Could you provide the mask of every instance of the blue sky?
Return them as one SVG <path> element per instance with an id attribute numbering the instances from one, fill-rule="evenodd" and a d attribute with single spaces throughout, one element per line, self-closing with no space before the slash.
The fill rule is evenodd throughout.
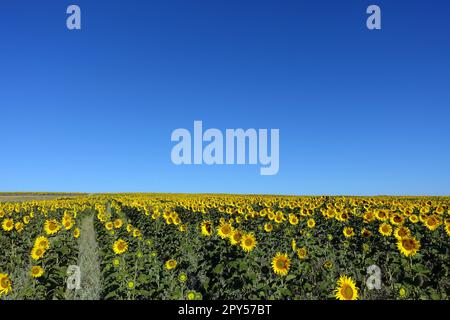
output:
<path id="1" fill-rule="evenodd" d="M 448 1 L 349 1 L 222 0 L 106 1 L 32 1 L 17 0 L 0 2 L 0 191 L 181 192 L 301 194 L 347 194 L 368 195 L 389 194 L 450 195 L 450 62 L 450 28 L 448 24 L 450 5 Z M 175 166 L 171 161 L 171 132 L 178 127 L 192 129 L 194 120 L 202 120 L 205 128 L 280 128 L 280 172 L 274 176 L 260 176 L 258 166 Z M 65 27 L 66 9 L 69 4 L 78 4 L 82 11 L 82 31 L 70 31 Z M 382 31 L 369 31 L 366 27 L 366 7 L 371 4 L 380 5 L 382 12 Z"/>

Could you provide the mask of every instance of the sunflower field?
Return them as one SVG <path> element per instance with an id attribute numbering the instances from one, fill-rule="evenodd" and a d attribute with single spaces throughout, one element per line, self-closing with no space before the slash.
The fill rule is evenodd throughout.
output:
<path id="1" fill-rule="evenodd" d="M 448 300 L 450 295 L 450 197 L 317 197 L 187 194 L 103 194 L 99 195 L 79 195 L 51 200 L 0 203 L 0 299 L 15 300 L 25 299 L 42 300 L 58 299 L 125 300 L 190 300 L 211 299 L 238 300 L 295 299 L 310 300 L 337 299 L 344 300 L 367 299 L 423 299 Z M 68 270 L 75 265 L 79 270 L 79 285 L 74 288 L 68 284 L 74 276 Z"/>

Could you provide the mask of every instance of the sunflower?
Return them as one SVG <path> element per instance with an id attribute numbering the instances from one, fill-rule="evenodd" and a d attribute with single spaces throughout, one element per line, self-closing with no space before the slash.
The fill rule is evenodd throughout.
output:
<path id="1" fill-rule="evenodd" d="M 142 236 L 142 235 L 139 229 L 134 229 L 133 232 L 133 237 L 138 238 Z"/>
<path id="2" fill-rule="evenodd" d="M 311 218 L 307 220 L 307 224 L 308 228 L 314 228 L 316 224 L 315 220 L 312 218 Z"/>
<path id="3" fill-rule="evenodd" d="M 223 239 L 229 238 L 233 231 L 233 228 L 231 224 L 229 223 L 224 222 L 222 223 L 221 223 L 218 229 L 218 235 Z"/>
<path id="4" fill-rule="evenodd" d="M 299 221 L 298 217 L 296 215 L 292 214 L 290 214 L 289 217 L 289 223 L 292 225 L 297 225 Z"/>
<path id="5" fill-rule="evenodd" d="M 278 251 L 276 255 L 272 260 L 272 268 L 275 274 L 283 276 L 287 275 L 288 272 L 290 267 L 291 261 L 287 254 L 285 253 L 283 254 L 279 252 Z"/>
<path id="6" fill-rule="evenodd" d="M 114 228 L 116 229 L 120 229 L 123 225 L 123 221 L 120 219 L 116 219 L 114 222 Z"/>
<path id="7" fill-rule="evenodd" d="M 336 218 L 339 221 L 347 221 L 349 219 L 349 215 L 345 212 L 338 212 Z"/>
<path id="8" fill-rule="evenodd" d="M 182 272 L 179 274 L 178 280 L 182 283 L 185 283 L 187 281 L 187 277 L 186 273 Z"/>
<path id="9" fill-rule="evenodd" d="M 177 261 L 173 259 L 171 259 L 167 261 L 166 260 L 165 267 L 167 270 L 171 270 L 175 268 L 176 268 L 177 265 Z"/>
<path id="10" fill-rule="evenodd" d="M 445 230 L 448 236 L 449 235 L 450 237 L 450 223 L 446 223 L 448 224 L 445 224 Z"/>
<path id="11" fill-rule="evenodd" d="M 330 269 L 333 267 L 333 262 L 329 260 L 326 260 L 323 265 L 325 267 L 323 268 Z"/>
<path id="12" fill-rule="evenodd" d="M 181 223 L 181 218 L 180 220 L 179 216 L 175 216 L 177 217 L 172 218 L 174 226 L 175 225 L 180 225 Z"/>
<path id="13" fill-rule="evenodd" d="M 396 228 L 394 232 L 394 235 L 397 240 L 399 240 L 410 236 L 411 235 L 411 231 L 406 227 L 405 226 L 401 226 L 397 228 Z"/>
<path id="14" fill-rule="evenodd" d="M 34 247 L 40 248 L 44 250 L 48 250 L 49 246 L 50 248 L 50 244 L 49 239 L 43 236 L 40 236 L 35 240 Z"/>
<path id="15" fill-rule="evenodd" d="M 336 299 L 343 300 L 354 300 L 358 299 L 358 289 L 355 284 L 355 283 L 351 278 L 344 275 L 342 276 L 341 276 L 337 282 L 337 288 L 335 289 L 335 293 Z"/>
<path id="16" fill-rule="evenodd" d="M 33 258 L 31 259 L 38 260 L 43 257 L 44 253 L 45 255 L 45 250 L 39 247 L 34 247 L 31 252 L 31 256 Z"/>
<path id="17" fill-rule="evenodd" d="M 75 239 L 78 239 L 80 235 L 80 231 L 79 228 L 76 228 L 74 231 L 73 235 Z"/>
<path id="18" fill-rule="evenodd" d="M 63 225 L 66 230 L 70 230 L 73 227 L 74 223 L 72 219 L 66 219 L 63 223 Z"/>
<path id="19" fill-rule="evenodd" d="M 30 275 L 34 278 L 40 278 L 44 273 L 44 269 L 42 267 L 38 266 L 32 266 L 32 267 L 30 271 Z"/>
<path id="20" fill-rule="evenodd" d="M 7 295 L 12 289 L 12 283 L 7 274 L 0 273 L 0 297 L 3 295 Z"/>
<path id="21" fill-rule="evenodd" d="M 344 236 L 347 238 L 353 237 L 355 234 L 354 229 L 351 227 L 345 227 L 343 231 Z"/>
<path id="22" fill-rule="evenodd" d="M 171 212 L 169 211 L 164 211 L 163 214 L 163 218 L 165 219 L 169 219 L 167 218 L 171 217 Z"/>
<path id="23" fill-rule="evenodd" d="M 24 228 L 24 224 L 22 222 L 19 222 L 15 223 L 15 230 L 20 233 L 22 232 Z"/>
<path id="24" fill-rule="evenodd" d="M 445 211 L 444 207 L 442 206 L 437 206 L 435 210 L 437 214 L 442 215 Z"/>
<path id="25" fill-rule="evenodd" d="M 421 214 L 425 214 L 429 213 L 430 209 L 429 207 L 425 206 L 423 206 L 420 210 L 420 212 Z"/>
<path id="26" fill-rule="evenodd" d="M 2 225 L 3 230 L 8 232 L 13 230 L 14 226 L 14 221 L 11 219 L 8 218 L 3 220 Z"/>
<path id="27" fill-rule="evenodd" d="M 187 300 L 195 300 L 196 298 L 196 292 L 194 291 L 188 291 L 187 296 L 186 294 Z"/>
<path id="28" fill-rule="evenodd" d="M 398 248 L 401 253 L 407 257 L 409 256 L 413 256 L 417 253 L 420 248 L 420 242 L 414 238 L 412 237 L 407 237 L 402 239 L 398 240 L 397 245 Z"/>
<path id="29" fill-rule="evenodd" d="M 407 294 L 407 292 L 405 288 L 403 287 L 402 286 L 399 290 L 399 297 L 401 298 L 405 298 Z"/>
<path id="30" fill-rule="evenodd" d="M 386 223 L 382 223 L 379 227 L 379 231 L 382 235 L 386 237 L 391 236 L 392 232 L 392 226 Z"/>
<path id="31" fill-rule="evenodd" d="M 396 213 L 392 215 L 390 219 L 391 224 L 396 225 L 397 225 L 397 226 L 402 224 L 404 220 L 404 218 L 399 214 Z"/>
<path id="32" fill-rule="evenodd" d="M 257 243 L 255 237 L 253 233 L 248 233 L 244 235 L 243 236 L 241 240 L 241 246 L 244 251 L 248 252 L 252 251 L 255 247 Z"/>
<path id="33" fill-rule="evenodd" d="M 386 212 L 382 210 L 380 210 L 375 213 L 377 214 L 375 214 L 377 219 L 381 221 L 384 221 L 388 219 L 388 216 Z"/>
<path id="34" fill-rule="evenodd" d="M 113 245 L 113 250 L 115 254 L 119 255 L 124 253 L 128 250 L 128 246 L 127 242 L 121 239 L 118 239 Z"/>
<path id="35" fill-rule="evenodd" d="M 274 218 L 274 221 L 278 224 L 282 222 L 283 220 L 283 216 L 279 213 L 277 213 Z"/>
<path id="36" fill-rule="evenodd" d="M 213 225 L 211 221 L 207 220 L 204 220 L 201 225 L 201 231 L 202 235 L 207 236 L 211 236 L 212 234 L 213 229 Z"/>
<path id="37" fill-rule="evenodd" d="M 273 229 L 273 225 L 270 223 L 266 223 L 264 226 L 264 230 L 267 232 L 271 232 Z"/>
<path id="38" fill-rule="evenodd" d="M 46 220 L 45 224 L 44 225 L 44 231 L 45 231 L 47 235 L 53 235 L 57 233 L 61 228 L 61 227 L 57 220 L 53 219 L 49 220 Z"/>
<path id="39" fill-rule="evenodd" d="M 111 231 L 112 230 L 114 226 L 113 222 L 110 221 L 106 223 L 105 226 L 105 227 L 107 231 Z"/>
<path id="40" fill-rule="evenodd" d="M 370 237 L 372 235 L 371 231 L 368 230 L 364 228 L 361 231 L 361 236 L 365 238 Z"/>
<path id="41" fill-rule="evenodd" d="M 97 215 L 97 219 L 102 222 L 105 222 L 106 221 L 106 217 L 105 214 L 101 213 L 100 213 L 98 214 Z"/>
<path id="42" fill-rule="evenodd" d="M 365 212 L 363 218 L 365 223 L 369 223 L 373 221 L 375 218 L 375 216 L 373 212 Z"/>
<path id="43" fill-rule="evenodd" d="M 409 221 L 412 223 L 417 223 L 419 221 L 419 217 L 417 215 L 413 214 L 409 216 Z"/>
<path id="44" fill-rule="evenodd" d="M 425 223 L 424 223 L 428 230 L 433 231 L 437 229 L 440 225 L 441 224 L 440 219 L 434 216 L 429 216 L 425 221 Z"/>
<path id="45" fill-rule="evenodd" d="M 296 251 L 298 258 L 302 260 L 306 258 L 307 256 L 307 249 L 304 247 L 300 248 L 299 247 Z"/>
<path id="46" fill-rule="evenodd" d="M 241 242 L 243 235 L 243 233 L 242 232 L 238 230 L 234 230 L 229 238 L 232 245 L 239 245 Z"/>
<path id="47" fill-rule="evenodd" d="M 161 214 L 159 212 L 155 211 L 156 212 L 153 212 L 152 216 L 151 216 L 153 220 L 157 220 L 160 216 Z"/>

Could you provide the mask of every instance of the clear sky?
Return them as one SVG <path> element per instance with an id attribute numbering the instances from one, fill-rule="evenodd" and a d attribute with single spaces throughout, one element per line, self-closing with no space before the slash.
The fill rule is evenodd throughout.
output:
<path id="1" fill-rule="evenodd" d="M 282 194 L 346 194 L 369 195 L 385 194 L 450 195 L 450 2 L 445 0 L 347 1 L 302 0 L 203 0 L 119 1 L 107 0 L 35 1 L 0 1 L 0 191 L 175 192 L 269 193 Z M 280 172 L 273 176 L 260 176 L 258 166 L 175 166 L 171 161 L 171 132 L 178 127 L 192 130 L 194 120 L 201 120 L 206 128 L 280 128 Z M 82 12 L 82 31 L 69 31 L 66 27 L 66 7 L 71 4 L 80 5 Z M 369 31 L 366 27 L 366 7 L 371 4 L 380 5 L 382 12 L 382 31 Z"/>

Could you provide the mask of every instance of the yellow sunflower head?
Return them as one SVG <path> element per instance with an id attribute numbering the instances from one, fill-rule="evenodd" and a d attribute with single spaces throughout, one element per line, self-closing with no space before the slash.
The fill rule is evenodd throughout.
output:
<path id="1" fill-rule="evenodd" d="M 189 291 L 186 296 L 187 298 L 187 300 L 195 300 L 196 298 L 196 292 L 194 291 Z"/>
<path id="2" fill-rule="evenodd" d="M 445 230 L 448 236 L 449 235 L 450 237 L 450 223 L 446 223 L 445 226 Z"/>
<path id="3" fill-rule="evenodd" d="M 392 232 L 392 226 L 387 223 L 382 223 L 379 227 L 379 231 L 382 235 L 386 237 L 391 236 Z"/>
<path id="4" fill-rule="evenodd" d="M 289 223 L 292 225 L 297 225 L 299 221 L 298 217 L 296 215 L 292 214 L 290 214 L 289 217 Z"/>
<path id="5" fill-rule="evenodd" d="M 74 223 L 73 219 L 66 219 L 63 223 L 63 225 L 66 230 L 70 230 L 73 227 Z"/>
<path id="6" fill-rule="evenodd" d="M 175 269 L 177 265 L 177 261 L 174 259 L 169 259 L 171 260 L 167 260 L 165 264 L 165 268 L 168 270 L 170 270 Z"/>
<path id="7" fill-rule="evenodd" d="M 208 220 L 204 220 L 201 225 L 201 231 L 202 235 L 207 236 L 211 236 L 213 231 L 213 226 L 212 222 Z"/>
<path id="8" fill-rule="evenodd" d="M 19 222 L 15 223 L 15 230 L 20 233 L 22 232 L 24 228 L 24 224 L 22 222 Z"/>
<path id="9" fill-rule="evenodd" d="M 392 215 L 390 219 L 391 224 L 396 225 L 401 225 L 403 223 L 404 219 L 400 214 L 396 213 Z"/>
<path id="10" fill-rule="evenodd" d="M 441 222 L 439 218 L 435 216 L 429 216 L 425 221 L 424 223 L 428 230 L 433 231 L 437 229 L 440 226 Z"/>
<path id="11" fill-rule="evenodd" d="M 337 288 L 335 289 L 335 293 L 336 299 L 343 300 L 354 300 L 358 299 L 358 288 L 357 288 L 355 283 L 352 278 L 342 275 L 337 282 Z"/>
<path id="12" fill-rule="evenodd" d="M 220 224 L 218 228 L 218 235 L 223 239 L 230 237 L 233 231 L 233 228 L 231 224 L 226 222 L 224 222 Z"/>
<path id="13" fill-rule="evenodd" d="M 271 232 L 273 229 L 273 225 L 270 223 L 266 223 L 264 226 L 264 230 L 267 232 Z"/>
<path id="14" fill-rule="evenodd" d="M 272 268 L 275 274 L 282 276 L 286 276 L 289 271 L 291 263 L 290 259 L 286 253 L 282 253 L 278 252 L 272 260 Z"/>
<path id="15" fill-rule="evenodd" d="M 120 219 L 116 219 L 114 222 L 114 228 L 119 229 L 123 226 L 123 221 Z"/>
<path id="16" fill-rule="evenodd" d="M 371 231 L 370 231 L 365 228 L 364 227 L 361 231 L 361 236 L 365 238 L 370 237 L 372 235 Z"/>
<path id="17" fill-rule="evenodd" d="M 419 221 L 419 217 L 417 215 L 413 214 L 408 217 L 408 218 L 411 223 L 417 223 Z"/>
<path id="18" fill-rule="evenodd" d="M 7 295 L 12 289 L 12 283 L 7 274 L 0 273 L 0 297 L 3 295 Z"/>
<path id="19" fill-rule="evenodd" d="M 37 260 L 41 259 L 45 253 L 45 250 L 39 247 L 33 247 L 32 252 L 31 250 L 31 255 L 32 259 Z"/>
<path id="20" fill-rule="evenodd" d="M 115 254 L 119 255 L 124 253 L 128 250 L 128 246 L 127 242 L 121 239 L 118 239 L 113 245 L 113 250 Z"/>
<path id="21" fill-rule="evenodd" d="M 307 224 L 308 228 L 314 228 L 316 224 L 315 220 L 312 218 L 311 218 L 307 220 Z"/>
<path id="22" fill-rule="evenodd" d="M 401 238 L 397 243 L 397 246 L 400 252 L 407 257 L 412 256 L 413 256 L 419 251 L 420 247 L 420 242 L 414 238 L 412 237 Z"/>
<path id="23" fill-rule="evenodd" d="M 3 230 L 8 232 L 13 230 L 14 226 L 14 221 L 11 219 L 7 218 L 3 220 L 2 225 Z"/>
<path id="24" fill-rule="evenodd" d="M 110 221 L 106 223 L 105 226 L 106 230 L 110 231 L 112 230 L 114 226 L 113 222 Z"/>
<path id="25" fill-rule="evenodd" d="M 305 259 L 306 259 L 307 255 L 307 249 L 304 247 L 300 248 L 298 248 L 296 252 L 297 252 L 297 254 L 298 258 L 302 260 Z"/>
<path id="26" fill-rule="evenodd" d="M 243 233 L 242 232 L 238 230 L 234 230 L 232 234 L 229 238 L 232 245 L 239 245 L 241 242 L 243 235 Z"/>
<path id="27" fill-rule="evenodd" d="M 344 236 L 347 238 L 353 237 L 355 234 L 354 229 L 351 227 L 345 227 L 343 231 Z"/>
<path id="28" fill-rule="evenodd" d="M 35 241 L 35 242 L 34 246 L 40 248 L 44 250 L 48 250 L 49 246 L 50 248 L 50 243 L 48 238 L 43 236 L 39 236 Z"/>
<path id="29" fill-rule="evenodd" d="M 401 226 L 397 228 L 396 228 L 394 232 L 394 235 L 397 240 L 399 240 L 410 236 L 411 235 L 411 231 L 406 227 L 405 226 Z"/>
<path id="30" fill-rule="evenodd" d="M 246 252 L 250 252 L 251 251 L 255 248 L 257 243 L 256 240 L 255 235 L 252 233 L 248 233 L 244 235 L 243 234 L 241 241 L 241 245 L 242 249 Z"/>
<path id="31" fill-rule="evenodd" d="M 44 231 L 45 231 L 47 235 L 53 235 L 57 233 L 61 228 L 61 227 L 57 220 L 53 219 L 49 220 L 46 220 L 45 224 L 44 225 Z"/>
<path id="32" fill-rule="evenodd" d="M 185 272 L 181 272 L 179 275 L 178 279 L 181 283 L 185 283 L 187 280 L 187 276 Z"/>
<path id="33" fill-rule="evenodd" d="M 44 269 L 42 267 L 38 266 L 32 266 L 30 273 L 31 277 L 36 278 L 41 278 L 44 273 Z"/>

